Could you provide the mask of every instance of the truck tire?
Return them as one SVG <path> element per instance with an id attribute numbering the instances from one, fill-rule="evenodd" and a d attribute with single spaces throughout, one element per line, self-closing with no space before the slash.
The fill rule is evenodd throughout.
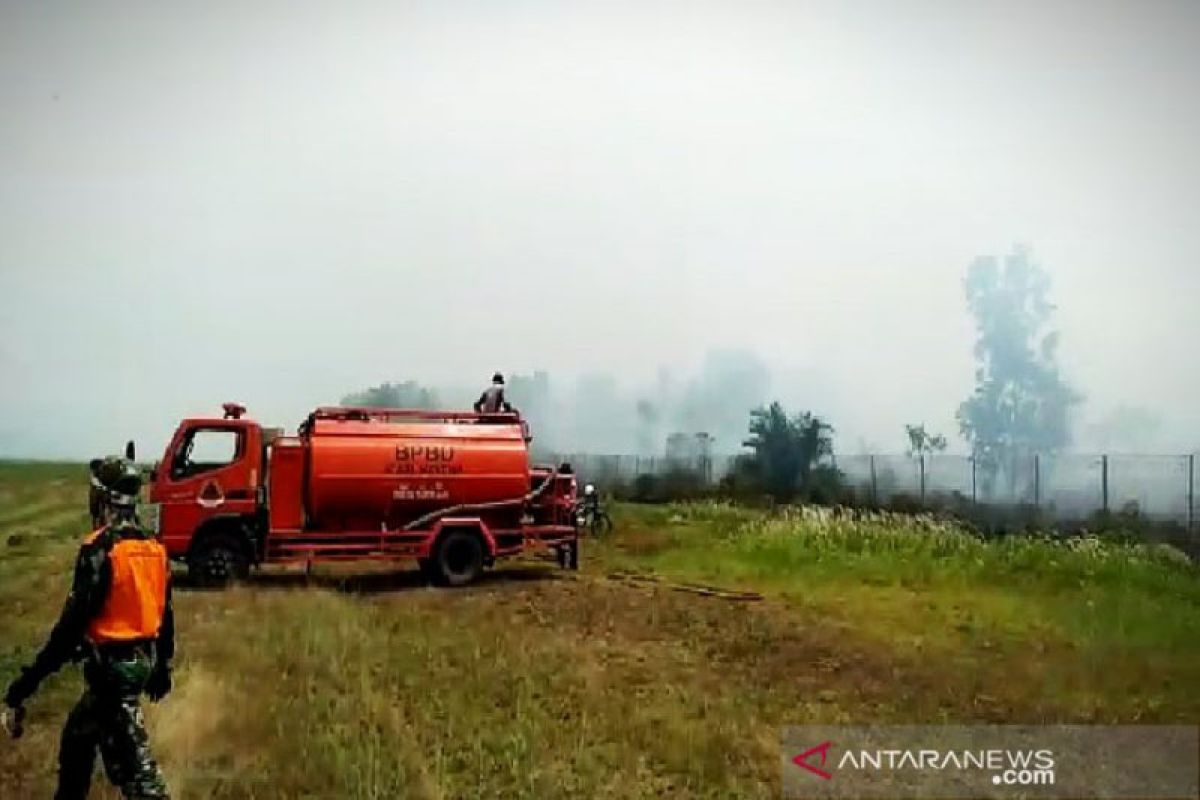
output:
<path id="1" fill-rule="evenodd" d="M 225 534 L 212 534 L 201 539 L 193 548 L 187 559 L 189 578 L 197 585 L 207 587 L 224 587 L 235 581 L 243 580 L 249 575 L 249 563 L 243 546 L 235 537 Z"/>
<path id="2" fill-rule="evenodd" d="M 458 529 L 447 532 L 438 542 L 433 558 L 432 572 L 436 582 L 440 585 L 456 587 L 466 585 L 477 579 L 484 569 L 485 549 L 481 537 L 474 531 Z"/>

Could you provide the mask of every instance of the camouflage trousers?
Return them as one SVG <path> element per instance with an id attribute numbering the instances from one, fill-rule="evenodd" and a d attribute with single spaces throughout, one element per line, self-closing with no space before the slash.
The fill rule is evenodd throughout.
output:
<path id="1" fill-rule="evenodd" d="M 94 655 L 84 664 L 85 690 L 67 719 L 60 742 L 57 800 L 83 800 L 89 793 L 97 751 L 101 757 L 108 778 L 126 798 L 168 798 L 168 792 L 162 775 L 150 752 L 140 701 L 140 696 L 154 666 L 154 650 L 152 645 L 137 645 Z"/>

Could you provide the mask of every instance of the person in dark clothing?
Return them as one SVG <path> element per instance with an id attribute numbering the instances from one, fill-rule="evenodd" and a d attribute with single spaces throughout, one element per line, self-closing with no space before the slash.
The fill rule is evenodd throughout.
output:
<path id="1" fill-rule="evenodd" d="M 108 493 L 99 478 L 99 471 L 105 460 L 97 458 L 89 461 L 89 493 L 88 497 L 89 513 L 92 523 L 93 530 L 102 526 L 105 518 L 105 499 Z"/>
<path id="2" fill-rule="evenodd" d="M 498 372 L 493 375 L 491 386 L 483 392 L 473 406 L 476 413 L 490 413 L 509 412 L 513 411 L 512 406 L 506 401 L 504 393 L 504 377 Z"/>
<path id="3" fill-rule="evenodd" d="M 599 511 L 599 496 L 594 485 L 589 483 L 584 486 L 584 494 L 582 502 L 582 506 L 585 511 L 594 515 Z"/>
<path id="4" fill-rule="evenodd" d="M 30 666 L 24 667 L 3 696 L 10 718 L 22 719 L 24 703 L 35 693 L 41 682 L 68 662 L 84 660 L 85 690 L 67 719 L 60 741 L 58 786 L 55 797 L 61 800 L 79 800 L 89 793 L 96 754 L 100 754 L 108 778 L 126 798 L 168 798 L 163 776 L 150 752 L 140 704 L 141 693 L 157 703 L 171 691 L 171 662 L 174 655 L 174 625 L 168 560 L 164 547 L 138 521 L 135 508 L 142 480 L 130 462 L 108 458 L 97 470 L 97 480 L 104 486 L 107 523 L 84 539 L 77 557 L 71 591 L 49 638 Z"/>

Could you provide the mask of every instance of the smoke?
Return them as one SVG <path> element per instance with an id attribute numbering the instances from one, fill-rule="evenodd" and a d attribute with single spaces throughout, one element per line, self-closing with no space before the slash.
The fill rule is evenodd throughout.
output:
<path id="1" fill-rule="evenodd" d="M 772 376 L 759 356 L 744 350 L 715 350 L 708 353 L 695 373 L 679 375 L 664 365 L 653 382 L 624 384 L 615 376 L 604 372 L 588 372 L 572 380 L 556 380 L 546 371 L 506 375 L 506 398 L 529 421 L 539 452 L 656 455 L 663 454 L 667 437 L 674 433 L 708 433 L 715 453 L 738 453 L 747 435 L 750 411 L 769 402 Z M 387 398 L 427 399 L 440 398 L 446 406 L 467 408 L 484 387 L 489 374 L 476 387 L 434 386 L 426 387 L 411 379 L 350 393 L 344 399 Z"/>
<path id="2" fill-rule="evenodd" d="M 1097 452 L 1116 453 L 1129 453 L 1164 452 L 1188 443 L 1163 441 L 1164 422 L 1161 415 L 1149 409 L 1137 406 L 1122 405 L 1113 409 L 1099 419 L 1083 426 L 1080 444 Z"/>
<path id="3" fill-rule="evenodd" d="M 739 451 L 746 436 L 750 410 L 769 400 L 770 374 L 764 362 L 753 353 L 741 350 L 718 350 L 708 353 L 696 373 L 680 375 L 668 366 L 660 368 L 655 380 L 640 384 L 622 384 L 615 375 L 599 372 L 584 374 L 573 381 L 555 382 L 545 371 L 529 376 L 515 375 L 509 385 L 508 397 L 532 423 L 537 447 L 545 451 L 653 455 L 662 455 L 667 437 L 674 433 L 706 433 L 713 438 L 714 451 L 731 453 Z"/>

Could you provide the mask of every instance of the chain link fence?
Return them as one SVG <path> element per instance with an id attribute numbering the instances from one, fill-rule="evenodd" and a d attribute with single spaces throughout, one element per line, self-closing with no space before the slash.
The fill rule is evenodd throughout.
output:
<path id="1" fill-rule="evenodd" d="M 686 473 L 698 476 L 702 482 L 711 485 L 717 483 L 730 472 L 737 457 L 732 455 L 716 455 L 707 457 L 681 458 L 657 456 L 607 455 L 584 453 L 553 453 L 539 455 L 536 460 L 546 463 L 569 463 L 582 482 L 590 482 L 600 486 L 631 482 L 641 475 L 665 476 L 673 472 Z"/>
<path id="2" fill-rule="evenodd" d="M 1150 520 L 1186 525 L 1190 531 L 1200 527 L 1197 504 L 1197 454 L 1170 456 L 1061 454 L 1020 458 L 986 468 L 970 456 L 939 454 L 916 457 L 904 455 L 868 455 L 838 456 L 833 463 L 857 499 L 885 506 L 902 497 L 915 506 L 936 508 L 948 502 L 1034 508 L 1055 520 L 1082 520 L 1102 511 L 1135 511 Z M 582 480 L 602 486 L 629 482 L 641 475 L 663 476 L 675 472 L 689 472 L 711 486 L 731 471 L 737 456 L 725 455 L 687 459 L 644 456 L 575 453 L 545 455 L 543 461 L 570 463 Z"/>

